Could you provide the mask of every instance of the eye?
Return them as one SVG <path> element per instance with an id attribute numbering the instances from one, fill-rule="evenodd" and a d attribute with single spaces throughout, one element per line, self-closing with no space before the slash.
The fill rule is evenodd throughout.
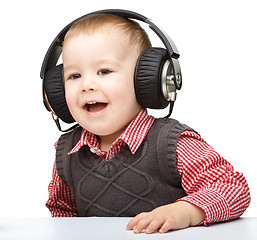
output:
<path id="1" fill-rule="evenodd" d="M 98 75 L 107 75 L 111 73 L 113 71 L 106 69 L 102 69 L 98 71 Z"/>
<path id="2" fill-rule="evenodd" d="M 68 78 L 74 80 L 80 78 L 81 78 L 81 74 L 73 74 Z"/>

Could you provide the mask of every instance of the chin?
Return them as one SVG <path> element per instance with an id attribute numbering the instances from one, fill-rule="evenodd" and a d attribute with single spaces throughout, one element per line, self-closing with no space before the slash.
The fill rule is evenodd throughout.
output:
<path id="1" fill-rule="evenodd" d="M 95 127 L 89 126 L 91 127 L 87 126 L 84 126 L 83 128 L 92 133 L 99 136 L 107 136 L 111 134 L 111 132 L 110 132 L 108 127 L 103 127 L 103 125 L 102 125 L 98 127 L 96 125 Z M 108 128 L 108 132 L 107 130 Z"/>

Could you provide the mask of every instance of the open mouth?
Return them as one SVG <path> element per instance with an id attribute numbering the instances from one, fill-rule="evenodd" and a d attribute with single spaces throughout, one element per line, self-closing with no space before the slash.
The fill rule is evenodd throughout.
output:
<path id="1" fill-rule="evenodd" d="M 82 107 L 87 111 L 92 113 L 99 112 L 106 108 L 107 104 L 108 105 L 107 103 L 99 102 L 90 102 L 84 105 L 86 106 Z"/>

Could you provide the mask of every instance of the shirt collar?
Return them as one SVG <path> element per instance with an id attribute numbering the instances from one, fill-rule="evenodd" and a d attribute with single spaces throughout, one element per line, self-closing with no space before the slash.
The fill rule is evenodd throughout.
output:
<path id="1" fill-rule="evenodd" d="M 119 151 L 121 148 L 121 142 L 123 142 L 128 145 L 129 148 L 132 154 L 134 154 L 140 146 L 148 132 L 151 126 L 154 121 L 154 117 L 153 117 L 149 115 L 148 114 L 146 109 L 142 109 L 139 113 L 135 118 L 128 126 L 124 131 L 116 140 L 111 146 L 109 151 L 116 147 Z M 95 135 L 88 131 L 84 129 L 83 128 L 80 139 L 70 152 L 67 154 L 72 154 L 77 152 L 82 146 L 87 145 L 88 145 L 93 152 L 100 156 L 103 156 L 105 152 L 100 150 L 100 145 L 96 135 Z"/>

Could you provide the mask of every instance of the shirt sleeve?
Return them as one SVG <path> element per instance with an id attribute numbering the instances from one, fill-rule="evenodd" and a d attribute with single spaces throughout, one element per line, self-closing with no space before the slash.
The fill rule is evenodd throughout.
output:
<path id="1" fill-rule="evenodd" d="M 195 205 L 204 210 L 205 216 L 204 224 L 208 225 L 209 223 L 223 221 L 237 218 L 242 215 L 250 203 L 250 194 L 247 182 L 242 173 L 235 171 L 232 165 L 222 157 L 196 133 L 188 131 L 184 131 L 180 136 L 177 146 L 177 164 L 178 170 L 182 178 L 182 185 L 185 191 L 188 195 L 178 200 L 179 201 L 183 200 Z"/>
<path id="2" fill-rule="evenodd" d="M 54 164 L 53 170 L 52 179 L 48 187 L 49 197 L 46 203 L 46 207 L 48 208 L 51 213 L 52 217 L 75 217 L 78 215 L 74 197 L 72 191 L 69 186 L 65 185 L 61 180 L 57 174 L 56 165 Z"/>

